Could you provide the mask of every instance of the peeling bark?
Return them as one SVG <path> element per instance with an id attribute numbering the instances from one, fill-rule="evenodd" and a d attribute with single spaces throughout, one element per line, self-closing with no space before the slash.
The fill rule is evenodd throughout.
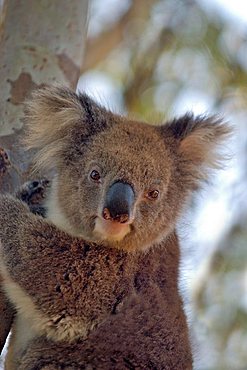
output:
<path id="1" fill-rule="evenodd" d="M 14 105 L 18 105 L 24 102 L 28 95 L 30 91 L 34 88 L 38 86 L 38 85 L 34 83 L 30 74 L 28 73 L 22 72 L 15 81 L 12 81 L 8 79 L 7 82 L 9 82 L 11 86 L 10 93 L 10 98 L 6 101 L 11 103 Z"/>
<path id="2" fill-rule="evenodd" d="M 44 83 L 50 83 L 57 81 L 75 89 L 79 76 L 82 62 L 87 20 L 88 0 L 73 0 L 69 1 L 63 0 L 27 0 L 23 1 L 15 0 L 7 0 L 0 11 L 0 191 L 14 192 L 22 183 L 30 178 L 29 172 L 32 154 L 24 151 L 19 140 L 23 134 L 23 103 L 31 90 Z M 13 311 L 6 301 L 0 288 L 0 351 L 1 351 L 10 328 L 13 316 Z"/>
<path id="3" fill-rule="evenodd" d="M 58 60 L 58 64 L 60 68 L 63 72 L 66 79 L 71 82 L 72 86 L 76 86 L 78 80 L 78 76 L 80 73 L 80 69 L 68 55 L 64 53 L 57 55 Z"/>

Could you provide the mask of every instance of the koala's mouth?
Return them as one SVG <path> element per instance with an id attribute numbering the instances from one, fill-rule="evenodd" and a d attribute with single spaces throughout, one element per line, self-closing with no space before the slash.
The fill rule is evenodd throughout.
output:
<path id="1" fill-rule="evenodd" d="M 103 219 L 99 217 L 97 217 L 95 221 L 95 226 L 93 232 L 94 235 L 100 240 L 119 241 L 123 240 L 126 235 L 131 231 L 131 227 L 130 223 L 127 223 L 123 224 L 116 221 L 106 220 Z"/>

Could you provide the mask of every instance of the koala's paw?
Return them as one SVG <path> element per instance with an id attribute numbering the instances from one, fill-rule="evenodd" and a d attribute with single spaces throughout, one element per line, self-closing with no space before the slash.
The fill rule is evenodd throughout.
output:
<path id="1" fill-rule="evenodd" d="M 16 197 L 26 203 L 29 207 L 32 213 L 40 215 L 44 217 L 45 217 L 46 213 L 46 210 L 43 204 L 45 199 L 47 190 L 50 186 L 50 181 L 46 179 L 42 179 L 40 180 L 29 181 L 23 184 L 16 194 Z"/>

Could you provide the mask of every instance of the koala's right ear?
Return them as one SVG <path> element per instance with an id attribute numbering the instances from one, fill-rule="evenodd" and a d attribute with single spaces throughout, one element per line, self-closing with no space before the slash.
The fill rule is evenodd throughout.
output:
<path id="1" fill-rule="evenodd" d="M 39 149 L 35 158 L 35 167 L 39 169 L 44 168 L 48 169 L 53 167 L 68 145 L 72 134 L 77 129 L 77 137 L 79 136 L 81 140 L 104 129 L 106 125 L 106 121 L 105 117 L 108 112 L 102 107 L 97 104 L 89 97 L 85 94 L 77 94 L 68 88 L 63 86 L 57 85 L 49 86 L 47 85 L 33 92 L 30 100 L 26 103 L 25 110 L 25 126 L 26 130 L 25 134 L 24 143 L 27 149 Z"/>

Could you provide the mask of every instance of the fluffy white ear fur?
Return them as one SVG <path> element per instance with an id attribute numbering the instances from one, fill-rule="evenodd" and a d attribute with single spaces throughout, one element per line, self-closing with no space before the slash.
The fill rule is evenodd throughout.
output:
<path id="1" fill-rule="evenodd" d="M 95 125 L 99 131 L 99 121 L 103 125 L 104 123 L 101 118 L 103 113 L 108 112 L 101 107 L 85 94 L 77 94 L 66 87 L 58 85 L 45 86 L 33 92 L 30 100 L 26 102 L 25 111 L 25 123 L 26 133 L 23 142 L 27 149 L 39 149 L 34 161 L 38 169 L 44 169 L 54 168 L 57 158 L 60 158 L 62 153 L 68 144 L 68 140 L 74 128 L 77 128 L 81 136 L 87 136 Z"/>
<path id="2" fill-rule="evenodd" d="M 192 185 L 196 185 L 196 178 L 198 181 L 207 179 L 209 170 L 221 167 L 224 160 L 225 159 L 221 152 L 222 145 L 231 134 L 232 130 L 229 124 L 225 122 L 217 116 L 199 116 L 195 117 L 192 113 L 187 113 L 187 114 L 177 119 L 175 119 L 162 127 L 162 132 L 164 136 L 173 137 L 177 143 L 177 150 L 180 160 L 180 169 L 185 179 L 192 182 Z"/>

